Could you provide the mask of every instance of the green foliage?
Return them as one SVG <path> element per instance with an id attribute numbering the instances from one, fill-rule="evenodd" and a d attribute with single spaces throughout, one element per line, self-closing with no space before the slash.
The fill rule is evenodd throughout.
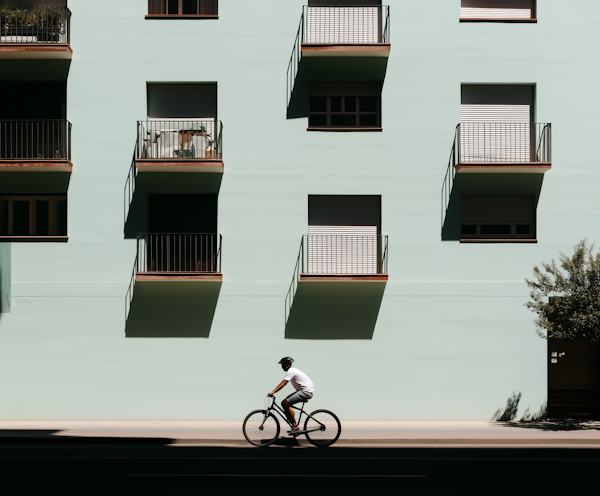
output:
<path id="1" fill-rule="evenodd" d="M 588 246 L 586 240 L 582 240 L 575 247 L 574 254 L 570 257 L 560 251 L 559 257 L 560 261 L 559 265 L 553 260 L 549 263 L 542 263 L 540 268 L 534 265 L 534 280 L 525 280 L 530 289 L 531 300 L 524 305 L 538 316 L 535 321 L 537 335 L 543 338 L 573 341 L 578 340 L 593 342 L 600 342 L 600 253 L 594 255 L 593 251 L 594 245 Z"/>
<path id="2" fill-rule="evenodd" d="M 62 12 L 48 8 L 28 8 L 0 7 L 0 26 L 5 29 L 12 27 L 60 27 L 62 24 Z"/>

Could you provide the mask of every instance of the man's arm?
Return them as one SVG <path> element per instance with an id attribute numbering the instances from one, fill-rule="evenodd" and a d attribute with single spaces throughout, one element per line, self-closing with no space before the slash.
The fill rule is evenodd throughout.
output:
<path id="1" fill-rule="evenodd" d="M 277 392 L 283 388 L 288 382 L 288 381 L 284 379 L 272 392 L 268 393 L 268 396 L 272 396 Z"/>

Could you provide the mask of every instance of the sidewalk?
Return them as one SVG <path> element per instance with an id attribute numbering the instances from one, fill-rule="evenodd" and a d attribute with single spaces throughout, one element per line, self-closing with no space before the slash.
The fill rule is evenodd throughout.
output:
<path id="1" fill-rule="evenodd" d="M 420 447 L 437 446 L 480 446 L 487 445 L 502 446 L 547 447 L 551 446 L 600 448 L 600 422 L 582 421 L 512 422 L 469 421 L 342 421 L 342 432 L 336 446 L 416 446 Z M 178 446 L 250 446 L 244 439 L 241 429 L 241 421 L 17 421 L 0 421 L 0 444 L 144 444 Z M 300 445 L 306 445 L 304 436 L 299 436 Z"/>

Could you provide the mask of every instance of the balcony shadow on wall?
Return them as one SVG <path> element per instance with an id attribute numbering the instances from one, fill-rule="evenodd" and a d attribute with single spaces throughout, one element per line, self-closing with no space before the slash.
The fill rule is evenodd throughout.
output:
<path id="1" fill-rule="evenodd" d="M 285 339 L 318 339 L 341 340 L 357 339 L 366 340 L 373 338 L 375 328 L 386 284 L 385 282 L 364 282 L 360 283 L 352 282 L 311 282 L 299 282 L 286 325 L 285 334 Z"/>
<path id="2" fill-rule="evenodd" d="M 461 195 L 534 195 L 534 205 L 537 206 L 541 192 L 544 174 L 504 173 L 500 174 L 488 173 L 481 174 L 471 173 L 462 173 L 455 176 L 452 190 L 450 194 L 441 234 L 442 241 L 459 241 L 461 237 Z"/>
<path id="3" fill-rule="evenodd" d="M 60 194 L 67 193 L 71 175 L 69 172 L 26 172 L 21 171 L 17 172 L 2 172 L 1 177 L 0 193 L 9 194 Z"/>
<path id="4" fill-rule="evenodd" d="M 343 81 L 348 82 L 371 81 L 384 81 L 387 69 L 388 57 L 303 57 L 300 61 L 287 109 L 287 119 L 304 118 L 308 117 L 308 81 L 315 81 L 323 82 L 328 81 Z"/>
<path id="5" fill-rule="evenodd" d="M 127 338 L 208 338 L 216 309 L 222 283 L 218 281 L 203 282 L 199 281 L 145 281 L 136 283 L 130 309 L 125 328 L 125 334 Z"/>
<path id="6" fill-rule="evenodd" d="M 218 195 L 223 177 L 223 173 L 151 172 L 137 173 L 135 180 L 135 188 L 125 217 L 124 234 L 125 239 L 135 239 L 137 233 L 148 232 L 148 198 L 150 193 L 165 194 L 210 194 L 214 193 Z"/>

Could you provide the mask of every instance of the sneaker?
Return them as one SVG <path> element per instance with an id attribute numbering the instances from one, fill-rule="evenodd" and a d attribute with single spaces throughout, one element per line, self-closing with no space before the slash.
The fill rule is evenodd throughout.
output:
<path id="1" fill-rule="evenodd" d="M 289 436 L 290 435 L 293 435 L 299 433 L 300 429 L 298 428 L 293 428 L 287 432 Z"/>

